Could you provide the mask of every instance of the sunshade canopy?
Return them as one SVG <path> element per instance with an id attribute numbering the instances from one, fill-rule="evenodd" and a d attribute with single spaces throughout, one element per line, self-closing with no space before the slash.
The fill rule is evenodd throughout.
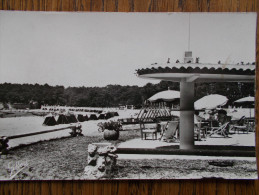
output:
<path id="1" fill-rule="evenodd" d="M 190 82 L 255 82 L 255 65 L 241 65 L 219 64 L 196 64 L 186 63 L 188 64 L 180 63 L 172 63 L 167 64 L 158 64 L 150 66 L 146 68 L 138 69 L 137 72 L 138 76 L 144 78 L 151 78 L 179 82 L 183 81 Z"/>
<path id="2" fill-rule="evenodd" d="M 224 96 L 216 94 L 210 94 L 212 95 L 205 96 L 198 100 L 194 103 L 194 107 L 196 110 L 207 109 L 215 109 L 216 107 L 225 105 L 227 103 L 228 99 Z"/>
<path id="3" fill-rule="evenodd" d="M 235 103 L 240 103 L 253 102 L 255 101 L 255 98 L 251 96 L 247 96 L 249 97 L 245 97 L 235 101 Z"/>
<path id="4" fill-rule="evenodd" d="M 152 102 L 161 101 L 161 100 L 166 102 L 170 102 L 180 98 L 180 93 L 179 91 L 169 90 L 165 90 L 167 91 L 163 91 L 156 94 L 149 98 L 148 101 Z"/>

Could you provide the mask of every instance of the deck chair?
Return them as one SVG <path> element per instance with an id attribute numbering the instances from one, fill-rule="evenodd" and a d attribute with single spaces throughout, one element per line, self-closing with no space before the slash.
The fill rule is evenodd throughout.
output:
<path id="1" fill-rule="evenodd" d="M 179 128 L 179 121 L 169 121 L 165 130 L 162 134 L 161 136 L 161 140 L 169 140 L 175 138 L 176 138 L 176 133 Z"/>
<path id="2" fill-rule="evenodd" d="M 245 123 L 245 118 L 246 120 L 245 116 L 243 116 L 238 120 L 233 122 L 232 120 L 231 122 L 230 129 L 234 131 L 235 134 L 237 130 L 238 132 L 238 134 L 240 130 L 244 132 L 245 131 L 248 129 L 247 125 Z"/>
<path id="3" fill-rule="evenodd" d="M 147 134 L 152 134 L 152 140 L 154 140 L 154 138 L 157 139 L 157 125 L 153 128 L 147 127 L 147 125 L 146 125 L 142 122 L 140 122 L 141 137 L 142 141 L 144 137 L 145 141 L 147 138 Z"/>
<path id="4" fill-rule="evenodd" d="M 247 135 L 249 131 L 254 131 L 252 130 L 253 128 L 248 119 L 244 118 L 243 123 L 233 125 L 234 132 L 235 132 L 237 131 L 239 135 L 239 131 L 243 131 L 244 134 L 246 131 Z"/>
<path id="5" fill-rule="evenodd" d="M 239 125 L 243 125 L 245 121 L 245 118 L 247 117 L 243 116 L 237 121 L 238 126 Z"/>
<path id="6" fill-rule="evenodd" d="M 246 123 L 248 127 L 248 132 L 255 132 L 256 127 L 255 124 L 255 118 L 254 117 L 252 118 L 246 118 Z"/>
<path id="7" fill-rule="evenodd" d="M 219 134 L 225 137 L 228 137 L 227 130 L 229 122 L 226 122 L 226 123 L 218 127 L 212 127 L 211 132 L 209 136 L 211 137 L 213 134 Z"/>

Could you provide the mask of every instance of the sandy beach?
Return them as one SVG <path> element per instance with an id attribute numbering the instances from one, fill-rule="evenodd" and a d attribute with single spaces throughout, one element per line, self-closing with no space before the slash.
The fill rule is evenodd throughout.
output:
<path id="1" fill-rule="evenodd" d="M 0 135 L 5 136 L 17 135 L 29 133 L 36 132 L 44 131 L 56 128 L 62 128 L 70 125 L 63 124 L 52 126 L 42 126 L 45 117 L 41 116 L 27 116 L 28 114 L 24 112 L 25 117 L 14 117 L 0 118 Z M 9 147 L 13 147 L 17 146 L 21 144 L 25 144 L 34 143 L 38 141 L 48 140 L 50 139 L 59 138 L 70 135 L 71 129 L 64 130 L 45 134 L 44 134 L 10 140 Z M 82 128 L 82 133 L 87 136 L 97 136 L 99 135 L 97 123 L 108 121 L 106 120 L 92 120 L 90 121 L 81 122 Z M 119 116 L 110 119 L 115 121 L 120 118 L 127 118 L 136 116 L 137 110 L 116 110 L 119 111 Z M 93 113 L 77 112 L 75 114 L 84 114 L 84 115 L 88 114 L 88 116 Z M 131 126 L 128 126 L 123 129 L 131 128 Z"/>
<path id="2" fill-rule="evenodd" d="M 27 111 L 17 111 L 14 113 L 19 116 L 15 117 L 8 117 L 8 115 L 4 118 L 0 118 L 0 135 L 4 136 L 8 136 L 20 134 L 29 133 L 48 130 L 54 127 L 42 126 L 45 116 L 36 116 L 31 114 Z M 10 147 L 18 146 L 20 144 L 26 144 L 48 139 L 59 138 L 65 136 L 69 136 L 69 128 L 68 130 L 39 135 L 28 138 L 23 138 L 10 141 Z M 98 120 L 96 121 L 89 121 L 81 122 L 83 134 L 89 136 L 94 136 L 98 135 L 98 129 L 97 124 L 100 122 L 104 122 L 108 120 Z M 140 110 L 121 110 L 113 108 L 109 108 L 103 109 L 104 112 L 113 111 L 119 112 L 119 116 L 114 117 L 110 119 L 115 121 L 119 119 L 126 118 L 136 118 Z M 228 115 L 232 116 L 233 119 L 238 119 L 243 116 L 250 117 L 250 111 L 253 117 L 254 115 L 254 109 L 239 109 L 238 111 L 235 109 L 228 109 Z M 123 127 L 126 130 L 139 128 L 138 125 L 128 125 Z M 87 112 L 75 112 L 75 114 L 80 114 L 86 115 L 94 114 Z M 172 115 L 179 116 L 179 111 L 172 111 Z M 68 125 L 55 125 L 54 128 L 62 128 Z M 41 113 L 43 110 L 33 110 L 32 112 Z M 207 118 L 206 114 L 202 117 Z"/>
<path id="3" fill-rule="evenodd" d="M 119 154 L 116 167 L 110 179 L 152 179 L 193 178 L 207 178 L 211 177 L 235 179 L 239 178 L 248 179 L 253 179 L 257 178 L 256 158 L 247 157 L 243 158 L 223 157 L 217 157 L 213 158 L 204 156 L 201 159 L 199 155 L 194 157 L 188 156 L 176 156 L 166 155 L 161 157 L 161 155 L 136 155 L 132 156 Z M 101 134 L 97 136 L 91 136 L 69 137 L 46 141 L 11 149 L 9 154 L 1 156 L 0 161 L 1 168 L 0 175 L 0 180 L 8 180 L 12 177 L 10 167 L 16 163 L 26 163 L 27 165 L 23 170 L 11 179 L 18 180 L 48 180 L 63 179 L 67 180 L 83 178 L 84 169 L 87 164 L 87 148 L 89 143 L 106 143 Z M 137 139 L 141 134 L 136 130 L 122 132 L 118 141 L 112 141 L 116 146 L 128 140 Z M 235 166 L 229 167 L 217 167 L 207 164 L 211 161 L 222 162 L 233 162 Z"/>
<path id="4" fill-rule="evenodd" d="M 83 178 L 83 171 L 87 163 L 87 148 L 90 143 L 103 143 L 108 142 L 103 139 L 103 133 L 98 132 L 98 128 L 97 124 L 107 120 L 99 120 L 95 121 L 86 121 L 81 123 L 83 136 L 75 137 L 69 137 L 70 129 L 61 131 L 18 139 L 10 140 L 10 150 L 9 154 L 1 156 L 0 161 L 1 168 L 0 175 L 0 180 L 7 180 L 12 179 L 17 180 L 39 180 L 62 179 L 79 179 Z M 110 179 L 125 179 L 129 178 L 136 179 L 162 179 L 179 178 L 183 179 L 188 178 L 206 178 L 211 177 L 235 179 L 240 178 L 249 179 L 253 179 L 257 178 L 256 157 L 244 157 L 240 158 L 230 157 L 217 157 L 213 158 L 204 156 L 165 155 L 161 157 L 161 155 L 126 155 L 120 154 L 113 174 Z M 28 116 L 24 117 L 0 118 L 0 134 L 7 136 L 24 133 L 29 133 L 37 131 L 43 131 L 54 127 L 42 126 L 45 117 L 37 116 Z M 129 148 L 133 147 L 144 148 L 156 148 L 164 146 L 179 145 L 179 143 L 172 143 L 162 142 L 158 140 L 141 140 L 138 125 L 129 125 L 122 127 L 125 129 L 120 134 L 119 141 L 110 141 L 119 148 Z M 255 136 L 253 131 L 246 134 L 233 134 L 228 138 L 208 138 L 201 141 L 196 141 L 194 145 L 220 145 L 243 146 L 255 146 Z M 11 167 L 18 163 L 25 163 L 26 167 L 18 174 L 15 177 L 11 178 Z M 216 167 L 207 164 L 211 161 L 226 161 L 235 163 L 233 167 Z M 110 120 L 115 120 L 119 118 L 128 118 L 137 114 L 136 110 L 119 111 L 120 116 Z M 54 128 L 66 126 L 64 125 L 58 125 Z"/>

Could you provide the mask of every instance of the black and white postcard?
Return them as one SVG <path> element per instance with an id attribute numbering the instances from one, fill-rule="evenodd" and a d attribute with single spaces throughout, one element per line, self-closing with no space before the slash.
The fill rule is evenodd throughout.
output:
<path id="1" fill-rule="evenodd" d="M 40 12 L 0 11 L 0 180 L 55 180 L 150 179 L 193 179 L 212 178 L 235 179 L 257 179 L 257 171 L 255 149 L 255 141 L 256 125 L 255 121 L 256 13 L 152 13 Z"/>

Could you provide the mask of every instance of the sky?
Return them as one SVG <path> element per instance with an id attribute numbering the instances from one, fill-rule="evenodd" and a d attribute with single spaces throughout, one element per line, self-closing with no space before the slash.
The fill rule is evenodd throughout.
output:
<path id="1" fill-rule="evenodd" d="M 185 51 L 192 50 L 194 59 L 199 56 L 201 63 L 216 63 L 220 60 L 224 63 L 236 64 L 242 61 L 251 63 L 255 61 L 256 35 L 256 13 L 250 13 L 135 13 L 131 13 L 63 12 L 34 12 L 0 11 L 0 83 L 19 83 L 42 84 L 70 86 L 101 87 L 111 84 L 142 86 L 149 82 L 156 83 L 160 81 L 137 78 L 136 69 L 149 66 L 153 63 L 166 63 L 169 57 L 172 63 L 179 59 L 182 63 Z"/>

